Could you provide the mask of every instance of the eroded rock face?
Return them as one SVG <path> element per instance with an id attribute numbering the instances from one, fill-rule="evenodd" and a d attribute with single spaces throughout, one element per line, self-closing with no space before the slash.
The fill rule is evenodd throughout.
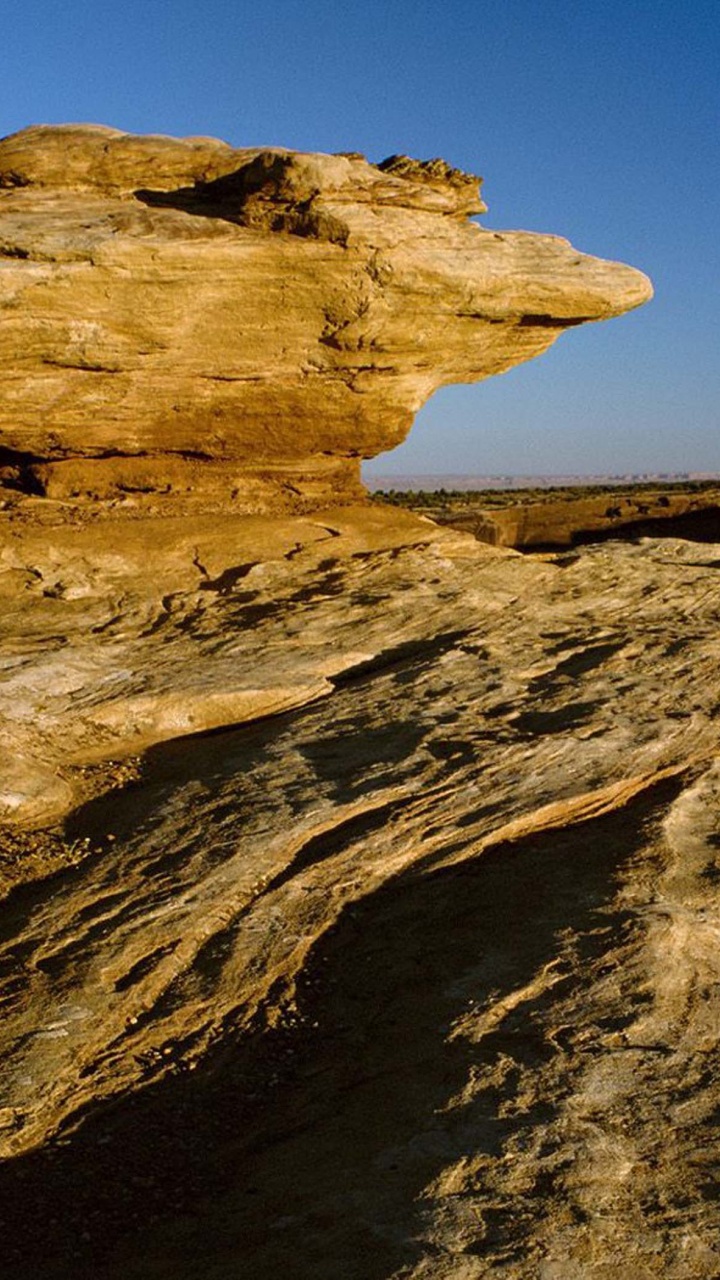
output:
<path id="1" fill-rule="evenodd" d="M 132 733 L 132 697 L 174 719 L 176 734 L 220 696 L 282 713 L 224 734 L 155 747 L 132 788 L 75 814 L 65 836 L 82 858 L 6 901 L 1 942 L 0 1189 L 9 1264 L 21 1279 L 91 1274 L 114 1280 L 228 1275 L 479 1280 L 491 1271 L 506 1280 L 641 1275 L 700 1280 L 718 1273 L 720 1245 L 714 1174 L 720 1005 L 718 854 L 720 721 L 716 713 L 720 549 L 672 540 L 590 546 L 552 563 L 489 547 L 410 517 L 368 509 L 301 521 L 254 521 L 254 564 L 234 528 L 224 544 L 198 529 L 198 567 L 189 543 L 163 548 L 167 599 L 132 598 L 133 574 L 115 577 L 115 610 L 98 598 L 37 594 L 47 644 L 15 649 L 15 705 L 34 691 L 45 736 L 64 718 L 67 741 L 98 742 L 125 708 Z M 92 629 L 73 610 L 95 610 Z"/>
<path id="2" fill-rule="evenodd" d="M 716 705 L 720 548 L 674 540 L 591 546 L 549 559 L 524 556 L 396 510 L 351 504 L 353 457 L 387 446 L 432 385 L 487 374 L 543 349 L 564 325 L 616 313 L 648 292 L 637 272 L 584 258 L 553 238 L 483 233 L 465 220 L 477 201 L 475 183 L 441 165 L 233 150 L 212 141 L 143 140 L 88 129 L 33 131 L 2 143 L 4 433 L 9 498 L 0 512 L 1 778 L 0 795 L 0 1200 L 6 1260 L 16 1280 L 78 1276 L 224 1280 L 230 1275 L 458 1280 L 649 1276 L 686 1280 L 720 1274 L 720 1235 L 710 1139 L 720 1100 L 713 1063 L 720 1045 L 719 722 Z M 46 863 L 31 853 L 38 826 L 62 819 Z"/>
<path id="3" fill-rule="evenodd" d="M 614 494 L 611 490 L 594 496 L 557 498 L 553 501 L 519 501 L 499 509 L 483 509 L 449 512 L 441 517 L 443 523 L 472 532 L 479 539 L 495 546 L 510 546 L 529 550 L 568 547 L 586 542 L 623 536 L 671 536 L 715 543 L 720 535 L 720 492 L 713 488 L 685 491 L 673 485 L 669 491 L 648 492 L 644 490 L 634 494 Z"/>
<path id="4" fill-rule="evenodd" d="M 127 755 L 165 738 L 243 721 L 306 701 L 328 689 L 327 676 L 345 668 L 358 644 L 349 618 L 343 641 L 329 637 L 329 653 L 299 644 L 271 661 L 253 648 L 258 608 L 273 610 L 274 568 L 319 539 L 336 540 L 335 556 L 354 555 L 332 512 L 364 499 L 358 460 L 400 441 L 421 401 L 444 382 L 486 377 L 543 350 L 569 325 L 617 314 L 648 297 L 649 282 L 631 268 L 583 256 L 557 237 L 483 231 L 467 219 L 483 209 L 478 180 L 436 161 L 420 162 L 396 155 L 376 167 L 357 155 L 326 156 L 277 150 L 237 150 L 211 139 L 136 138 L 101 126 L 33 127 L 0 142 L 0 459 L 4 497 L 0 520 L 0 587 L 8 662 L 0 710 L 0 746 L 4 752 L 0 815 L 23 824 L 51 821 L 78 800 L 77 768 L 99 759 Z M 244 578 L 248 607 L 231 626 L 235 639 L 220 641 L 213 621 L 209 649 L 196 647 L 210 603 Z M 393 542 L 428 540 L 427 526 L 385 515 L 380 536 Z M 379 517 L 348 514 L 360 555 Z"/>
<path id="5" fill-rule="evenodd" d="M 136 137 L 97 126 L 34 127 L 0 141 L 0 443 L 8 482 L 62 500 L 88 496 L 145 504 L 189 499 L 208 509 L 214 501 L 237 511 L 306 510 L 360 497 L 359 462 L 401 442 L 419 406 L 441 385 L 485 379 L 543 351 L 569 326 L 616 315 L 646 300 L 652 290 L 644 275 L 628 267 L 588 257 L 555 236 L 481 230 L 469 217 L 483 211 L 478 180 L 443 164 L 393 157 L 378 167 L 358 156 L 231 148 L 218 140 Z"/>

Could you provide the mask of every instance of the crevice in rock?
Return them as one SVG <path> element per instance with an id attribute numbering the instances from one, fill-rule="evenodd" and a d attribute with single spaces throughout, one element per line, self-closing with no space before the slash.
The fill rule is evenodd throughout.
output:
<path id="1" fill-rule="evenodd" d="M 125 371 L 121 368 L 87 360 L 74 360 L 70 358 L 61 359 L 43 356 L 41 360 L 41 364 L 48 367 L 71 370 L 75 372 L 103 373 L 110 375 L 116 375 Z"/>
<path id="2" fill-rule="evenodd" d="M 518 321 L 518 327 L 556 328 L 561 329 L 573 327 L 586 323 L 595 317 L 589 316 L 567 317 L 557 317 L 547 313 L 525 313 Z"/>
<path id="3" fill-rule="evenodd" d="M 215 578 L 211 578 L 207 575 L 207 571 L 197 561 L 194 561 L 203 572 L 204 578 L 200 585 L 200 590 L 215 592 L 220 595 L 227 595 L 232 592 L 237 582 L 245 578 L 257 564 L 257 561 L 241 564 L 227 569 Z"/>
<path id="4" fill-rule="evenodd" d="M 398 666 L 417 661 L 436 659 L 457 646 L 469 633 L 465 628 L 434 636 L 430 639 L 411 640 L 382 651 L 365 661 L 358 663 L 331 677 L 331 683 L 336 687 L 341 687 L 353 681 L 386 672 Z"/>
<path id="5" fill-rule="evenodd" d="M 31 254 L 29 250 L 17 245 L 0 245 L 0 257 L 7 258 L 12 258 L 22 260 L 27 260 L 31 259 Z"/>
<path id="6" fill-rule="evenodd" d="M 0 450 L 0 490 L 4 488 L 29 495 L 42 496 L 44 492 L 44 488 L 34 469 L 43 460 L 31 453 L 12 449 L 2 446 Z"/>

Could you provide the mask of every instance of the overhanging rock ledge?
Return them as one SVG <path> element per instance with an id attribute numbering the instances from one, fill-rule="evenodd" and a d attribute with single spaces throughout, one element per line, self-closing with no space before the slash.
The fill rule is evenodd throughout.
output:
<path id="1" fill-rule="evenodd" d="M 485 230 L 469 219 L 483 210 L 478 180 L 438 160 L 419 162 L 397 155 L 376 166 L 360 156 L 298 153 L 278 148 L 236 149 L 213 139 L 134 136 L 101 126 L 33 126 L 0 141 L 0 365 L 0 442 L 6 482 L 56 500 L 98 499 L 129 508 L 179 510 L 182 504 L 239 512 L 305 511 L 360 498 L 359 461 L 392 448 L 406 436 L 417 408 L 440 386 L 484 379 L 541 353 L 568 327 L 621 314 L 652 294 L 648 278 L 630 267 L 581 254 L 558 236 Z"/>

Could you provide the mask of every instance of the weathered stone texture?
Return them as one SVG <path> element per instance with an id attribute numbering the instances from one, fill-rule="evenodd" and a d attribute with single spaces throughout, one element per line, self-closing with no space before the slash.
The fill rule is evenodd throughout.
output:
<path id="1" fill-rule="evenodd" d="M 488 376 L 544 349 L 566 326 L 619 313 L 648 296 L 649 283 L 632 269 L 584 257 L 554 237 L 482 231 L 466 219 L 479 205 L 476 182 L 441 163 L 240 151 L 209 140 L 140 139 L 87 127 L 31 130 L 0 143 L 1 325 L 0 694 L 0 1196 L 4 1257 L 15 1280 L 265 1278 L 461 1280 L 692 1278 L 720 1275 L 715 1141 L 720 1008 L 718 549 L 674 539 L 586 547 L 552 557 L 524 556 L 366 500 L 354 506 L 358 460 L 400 440 L 416 407 L 439 384 Z M 551 518 L 544 510 L 513 531 L 532 540 Z"/>
<path id="2" fill-rule="evenodd" d="M 616 315 L 646 300 L 649 281 L 634 269 L 583 255 L 557 236 L 483 230 L 468 217 L 483 210 L 478 181 L 436 160 L 423 163 L 396 156 L 376 167 L 357 155 L 329 156 L 274 150 L 237 150 L 214 140 L 135 137 L 96 126 L 34 127 L 0 141 L 0 365 L 2 376 L 0 439 L 8 463 L 21 469 L 26 482 L 60 500 L 83 495 L 137 501 L 140 494 L 217 499 L 237 510 L 302 509 L 359 497 L 358 462 L 402 441 L 419 406 L 442 385 L 483 379 L 540 353 L 568 326 Z M 215 463 L 199 472 L 197 460 Z"/>

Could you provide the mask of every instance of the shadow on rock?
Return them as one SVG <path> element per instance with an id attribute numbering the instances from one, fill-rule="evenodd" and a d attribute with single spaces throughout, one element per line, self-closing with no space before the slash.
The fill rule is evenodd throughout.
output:
<path id="1" fill-rule="evenodd" d="M 226 1277 L 385 1280 L 423 1255 L 423 1190 L 462 1156 L 497 1158 L 514 1135 L 544 1126 L 561 1097 L 512 1113 L 513 1083 L 522 1069 L 540 1067 L 560 1050 L 543 1035 L 538 1002 L 522 1003 L 477 1043 L 449 1033 L 471 1006 L 481 1009 L 526 986 L 549 962 L 562 960 L 570 931 L 575 959 L 561 978 L 566 990 L 587 981 L 585 965 L 618 942 L 631 919 L 611 905 L 627 863 L 644 846 L 646 829 L 674 793 L 674 784 L 664 784 L 623 811 L 577 827 L 533 836 L 458 867 L 409 871 L 342 915 L 338 924 L 311 952 L 295 1001 L 278 1020 L 239 1043 L 230 1026 L 222 1043 L 194 1072 L 186 1072 L 88 1117 L 75 1133 L 5 1165 L 0 1174 L 5 1259 L 15 1277 L 179 1277 L 192 1280 Z M 510 1213 L 498 1212 L 493 1236 L 513 1248 L 518 1232 Z M 470 1079 L 485 1075 L 490 1085 L 464 1101 L 459 1097 Z M 507 1062 L 500 1087 L 490 1087 L 500 1057 Z M 466 1249 L 480 1254 L 489 1243 L 477 1241 Z"/>

